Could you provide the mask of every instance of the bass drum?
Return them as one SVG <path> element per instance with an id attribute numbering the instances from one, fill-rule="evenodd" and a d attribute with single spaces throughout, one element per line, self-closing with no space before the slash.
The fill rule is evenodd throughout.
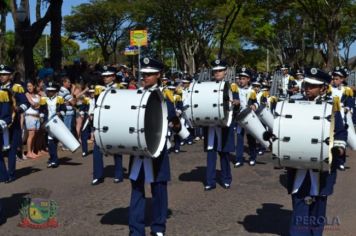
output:
<path id="1" fill-rule="evenodd" d="M 94 135 L 97 144 L 104 153 L 109 154 L 124 154 L 149 156 L 156 159 L 161 153 L 165 146 L 168 129 L 167 111 L 167 107 L 162 94 L 160 90 L 130 90 L 110 89 L 101 93 L 97 101 L 94 111 L 94 126 L 95 130 Z"/>
<path id="2" fill-rule="evenodd" d="M 332 106 L 326 102 L 322 103 L 318 103 L 311 101 L 297 101 L 291 102 L 286 100 L 277 104 L 276 116 L 273 127 L 273 133 L 277 138 L 273 143 L 272 147 L 275 164 L 284 167 L 290 167 L 300 169 L 315 169 L 323 171 L 329 170 L 329 147 L 328 142 L 330 134 L 330 121 Z"/>
<path id="3" fill-rule="evenodd" d="M 191 84 L 188 91 L 184 106 L 187 108 L 186 113 L 187 117 L 191 122 L 195 126 L 230 126 L 232 120 L 233 112 L 233 108 L 231 102 L 229 102 L 233 100 L 232 93 L 229 82 L 225 81 L 214 81 L 202 82 L 198 81 Z"/>

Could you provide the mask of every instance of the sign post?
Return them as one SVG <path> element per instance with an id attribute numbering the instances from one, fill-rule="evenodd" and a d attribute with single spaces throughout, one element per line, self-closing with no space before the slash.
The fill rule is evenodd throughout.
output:
<path id="1" fill-rule="evenodd" d="M 141 67 L 140 63 L 141 55 L 141 46 L 147 46 L 148 42 L 148 39 L 147 30 L 131 30 L 130 33 L 130 46 L 137 46 L 138 48 L 138 64 L 139 72 L 138 77 L 139 75 L 139 80 L 141 80 Z"/>

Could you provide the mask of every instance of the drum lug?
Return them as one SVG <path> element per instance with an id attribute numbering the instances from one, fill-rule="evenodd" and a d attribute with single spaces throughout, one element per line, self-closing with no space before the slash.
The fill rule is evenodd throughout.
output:
<path id="1" fill-rule="evenodd" d="M 199 93 L 199 90 L 194 90 L 194 93 Z"/>
<path id="2" fill-rule="evenodd" d="M 217 104 L 213 104 L 213 107 L 217 107 Z"/>
<path id="3" fill-rule="evenodd" d="M 283 137 L 282 141 L 285 142 L 289 142 L 290 141 L 290 137 Z"/>
<path id="4" fill-rule="evenodd" d="M 318 158 L 316 157 L 311 157 L 310 160 L 312 162 L 317 162 L 318 160 Z"/>
<path id="5" fill-rule="evenodd" d="M 118 148 L 121 149 L 125 149 L 125 146 L 123 145 L 118 145 Z"/>
<path id="6" fill-rule="evenodd" d="M 215 90 L 212 91 L 215 93 L 217 93 L 219 91 L 215 89 Z"/>
<path id="7" fill-rule="evenodd" d="M 312 138 L 311 141 L 312 144 L 318 144 L 319 142 L 319 140 L 315 138 Z"/>
<path id="8" fill-rule="evenodd" d="M 110 109 L 110 106 L 109 105 L 105 105 L 104 108 L 105 109 Z"/>
<path id="9" fill-rule="evenodd" d="M 144 92 L 141 90 L 137 90 L 137 94 L 142 94 Z"/>
<path id="10" fill-rule="evenodd" d="M 330 137 L 327 137 L 323 142 L 328 145 L 329 145 L 330 141 Z"/>
<path id="11" fill-rule="evenodd" d="M 290 160 L 290 156 L 285 156 L 287 155 L 283 156 L 283 159 L 286 160 Z"/>
<path id="12" fill-rule="evenodd" d="M 197 108 L 198 106 L 198 104 L 194 104 L 194 108 Z"/>
<path id="13" fill-rule="evenodd" d="M 130 135 L 132 133 L 136 133 L 134 132 L 138 133 L 140 132 L 143 133 L 144 132 L 144 128 L 142 128 L 138 130 L 137 131 L 134 127 L 130 127 L 129 130 Z"/>
<path id="14" fill-rule="evenodd" d="M 115 94 L 116 92 L 115 88 L 114 90 L 113 88 L 111 91 L 112 94 Z"/>
<path id="15" fill-rule="evenodd" d="M 319 116 L 315 116 L 314 115 L 313 120 L 320 120 L 322 118 Z"/>
<path id="16" fill-rule="evenodd" d="M 106 149 L 111 149 L 112 147 L 112 145 L 106 145 Z"/>
<path id="17" fill-rule="evenodd" d="M 292 117 L 292 115 L 288 115 L 290 114 L 286 115 L 285 116 L 286 119 L 291 119 Z"/>

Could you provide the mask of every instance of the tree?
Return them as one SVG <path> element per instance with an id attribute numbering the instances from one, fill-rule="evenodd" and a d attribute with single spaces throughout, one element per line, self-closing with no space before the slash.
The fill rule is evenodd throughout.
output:
<path id="1" fill-rule="evenodd" d="M 82 4 L 74 8 L 71 15 L 65 17 L 65 28 L 66 34 L 79 39 L 83 41 L 90 40 L 94 41 L 100 48 L 105 62 L 108 63 L 111 55 L 115 55 L 116 53 L 119 40 L 123 38 L 132 24 L 130 17 L 127 10 L 129 6 L 128 1 L 122 1 L 117 5 L 117 1 L 103 0 L 92 0 L 90 3 Z"/>
<path id="2" fill-rule="evenodd" d="M 5 42 L 6 24 L 6 16 L 10 9 L 10 5 L 9 0 L 1 0 L 0 3 L 0 63 L 4 63 L 5 59 L 5 50 L 6 44 L 5 46 L 6 40 Z"/>

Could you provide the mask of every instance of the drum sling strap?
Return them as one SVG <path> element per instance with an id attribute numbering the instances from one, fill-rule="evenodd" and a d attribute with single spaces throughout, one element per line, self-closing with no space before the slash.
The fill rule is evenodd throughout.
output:
<path id="1" fill-rule="evenodd" d="M 339 102 L 339 98 L 338 97 L 334 97 L 333 101 L 332 114 L 331 113 L 330 128 L 329 145 L 329 159 L 328 157 L 329 165 L 329 174 L 331 171 L 331 166 L 333 158 L 332 151 L 332 150 L 334 143 L 334 138 L 335 120 L 335 112 L 336 112 L 338 108 L 337 107 Z"/>

